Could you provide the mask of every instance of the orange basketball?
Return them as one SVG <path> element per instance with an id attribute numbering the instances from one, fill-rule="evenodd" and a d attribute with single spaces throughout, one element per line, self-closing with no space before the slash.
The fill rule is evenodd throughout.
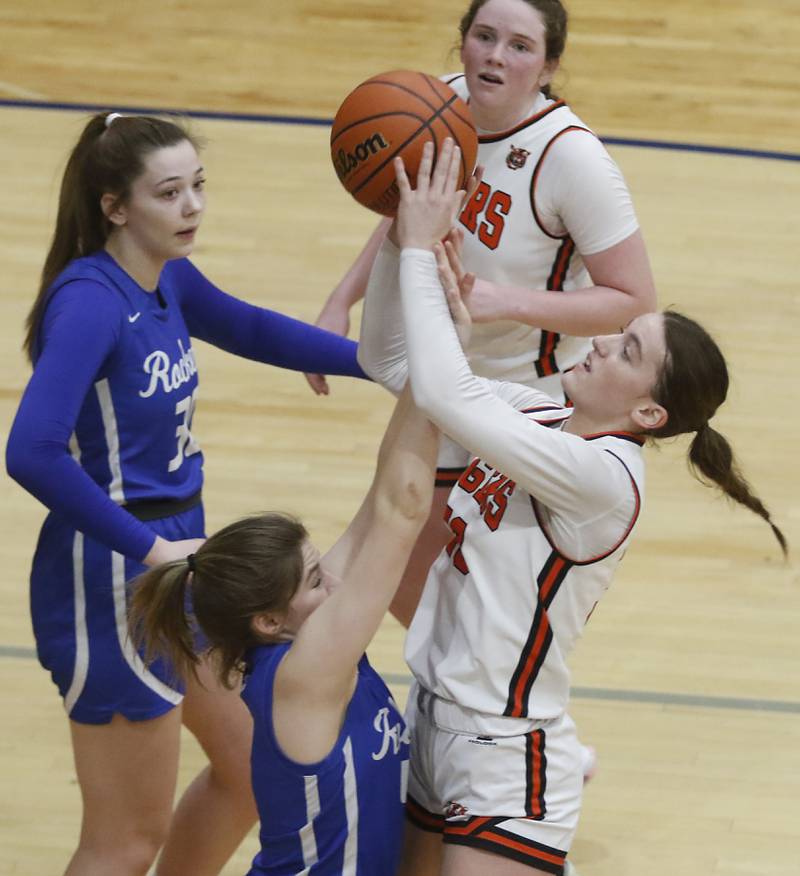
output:
<path id="1" fill-rule="evenodd" d="M 343 185 L 359 203 L 385 216 L 394 216 L 400 198 L 393 166 L 393 157 L 402 156 L 410 181 L 414 185 L 425 142 L 433 139 L 436 156 L 446 136 L 451 136 L 462 151 L 460 186 L 464 189 L 474 168 L 478 145 L 476 130 L 468 107 L 447 84 L 436 78 L 420 72 L 401 70 L 377 75 L 360 84 L 347 96 L 336 114 L 331 133 L 331 155 L 336 172 Z"/>

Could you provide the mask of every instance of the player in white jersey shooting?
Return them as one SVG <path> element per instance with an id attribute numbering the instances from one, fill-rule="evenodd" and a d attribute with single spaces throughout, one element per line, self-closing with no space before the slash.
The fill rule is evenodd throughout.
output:
<path id="1" fill-rule="evenodd" d="M 459 292 L 474 280 L 462 271 L 452 235 L 446 249 L 438 242 L 447 234 L 463 193 L 456 192 L 458 153 L 448 141 L 432 174 L 432 148 L 427 148 L 414 191 L 398 163 L 401 206 L 390 237 L 403 253 L 388 243 L 379 254 L 367 293 L 359 358 L 366 371 L 395 391 L 409 379 L 417 405 L 445 432 L 475 455 L 451 492 L 446 513 L 452 538 L 432 567 L 407 639 L 406 656 L 416 680 L 409 699 L 412 753 L 407 812 L 410 822 L 403 876 L 562 873 L 578 821 L 582 784 L 580 748 L 567 708 L 570 690 L 567 658 L 623 554 L 640 511 L 644 489 L 643 446 L 646 440 L 694 432 L 689 457 L 702 476 L 768 521 L 785 551 L 785 539 L 736 469 L 729 444 L 709 423 L 727 393 L 728 376 L 724 358 L 712 338 L 696 322 L 671 311 L 637 316 L 619 333 L 593 338 L 590 354 L 563 378 L 574 407 L 570 410 L 530 387 L 478 377 L 471 370 L 449 312 L 465 327 L 469 320 Z"/>

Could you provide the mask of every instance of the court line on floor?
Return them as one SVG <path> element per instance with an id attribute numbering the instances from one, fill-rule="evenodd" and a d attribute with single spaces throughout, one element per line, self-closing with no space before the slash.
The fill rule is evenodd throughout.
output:
<path id="1" fill-rule="evenodd" d="M 291 116 L 250 113 L 237 113 L 162 107 L 114 106 L 107 104 L 83 103 L 14 99 L 0 99 L 0 107 L 81 112 L 99 112 L 113 110 L 117 112 L 135 114 L 152 114 L 167 113 L 202 119 L 292 125 L 321 126 L 329 127 L 332 119 L 307 116 Z M 601 136 L 601 140 L 608 145 L 675 151 L 683 151 L 783 161 L 800 162 L 800 153 L 796 153 L 661 140 Z"/>
<path id="2" fill-rule="evenodd" d="M 588 687 L 572 687 L 571 692 L 572 699 L 578 699 L 627 702 L 647 704 L 688 706 L 697 708 L 730 709 L 749 711 L 760 711 L 795 714 L 800 714 L 800 702 L 732 697 L 725 697 L 632 690 L 624 690 Z M 0 645 L 0 658 L 31 660 L 37 659 L 35 649 L 29 647 Z M 388 684 L 407 685 L 411 683 L 411 675 L 404 673 L 385 673 L 381 675 Z"/>

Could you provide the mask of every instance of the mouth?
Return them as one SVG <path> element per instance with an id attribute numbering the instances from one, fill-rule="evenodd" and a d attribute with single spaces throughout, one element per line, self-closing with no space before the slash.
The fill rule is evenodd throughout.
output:
<path id="1" fill-rule="evenodd" d="M 483 82 L 490 85 L 503 85 L 503 79 L 496 74 L 485 72 L 478 74 L 478 79 Z"/>
<path id="2" fill-rule="evenodd" d="M 177 232 L 177 236 L 184 239 L 192 239 L 197 231 L 197 226 Z"/>

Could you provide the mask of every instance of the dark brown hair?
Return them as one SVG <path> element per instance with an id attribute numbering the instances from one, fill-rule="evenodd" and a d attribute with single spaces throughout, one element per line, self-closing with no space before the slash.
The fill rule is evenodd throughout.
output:
<path id="1" fill-rule="evenodd" d="M 729 375 L 724 357 L 717 344 L 700 324 L 674 311 L 668 310 L 663 313 L 667 355 L 653 393 L 654 400 L 665 408 L 668 414 L 667 422 L 660 428 L 648 433 L 655 438 L 665 438 L 695 432 L 689 451 L 689 463 L 692 471 L 701 482 L 719 487 L 727 496 L 758 514 L 769 524 L 785 555 L 787 551 L 786 539 L 780 529 L 772 522 L 770 514 L 760 499 L 753 494 L 749 485 L 742 475 L 728 441 L 710 425 L 710 420 L 726 398 L 729 385 Z"/>
<path id="2" fill-rule="evenodd" d="M 62 179 L 56 223 L 52 242 L 43 267 L 38 294 L 26 320 L 26 334 L 23 347 L 30 359 L 34 358 L 39 328 L 45 311 L 49 287 L 70 261 L 103 248 L 110 232 L 110 225 L 101 208 L 101 197 L 111 192 L 121 204 L 129 197 L 131 184 L 143 173 L 147 155 L 158 149 L 175 145 L 187 140 L 198 149 L 198 143 L 180 123 L 148 116 L 116 116 L 107 126 L 108 113 L 101 113 L 92 117 L 86 125 L 67 162 Z"/>
<path id="3" fill-rule="evenodd" d="M 285 612 L 303 576 L 302 544 L 308 533 L 298 520 L 284 514 L 270 513 L 242 519 L 227 526 L 210 537 L 192 557 L 193 572 L 185 559 L 151 568 L 136 579 L 129 614 L 129 624 L 134 644 L 143 649 L 146 663 L 158 656 L 166 657 L 180 679 L 194 671 L 199 659 L 195 647 L 193 617 L 207 639 L 209 652 L 215 657 L 217 674 L 224 685 L 233 686 L 236 674 L 242 671 L 246 649 L 264 642 L 251 628 L 253 616 L 266 612 Z M 191 608 L 187 602 L 187 590 L 191 600 Z"/>
<path id="4" fill-rule="evenodd" d="M 561 58 L 565 49 L 568 30 L 568 14 L 566 9 L 559 0 L 523 0 L 540 13 L 545 27 L 545 55 L 547 61 L 556 61 Z M 472 0 L 469 7 L 461 19 L 459 25 L 462 46 L 469 30 L 479 10 L 485 5 L 488 0 Z M 550 83 L 541 88 L 546 97 L 552 98 Z"/>

